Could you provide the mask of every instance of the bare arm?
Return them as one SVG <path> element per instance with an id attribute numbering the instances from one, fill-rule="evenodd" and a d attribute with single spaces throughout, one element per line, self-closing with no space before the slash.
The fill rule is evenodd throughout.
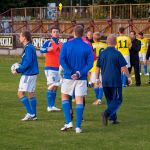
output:
<path id="1" fill-rule="evenodd" d="M 125 66 L 123 67 L 121 67 L 121 72 L 125 73 L 125 74 L 129 79 L 130 77 L 130 75 L 127 67 Z"/>
<path id="2" fill-rule="evenodd" d="M 132 80 L 127 67 L 125 66 L 123 67 L 121 67 L 121 72 L 122 72 L 127 76 L 129 85 L 133 84 L 132 83 Z"/>

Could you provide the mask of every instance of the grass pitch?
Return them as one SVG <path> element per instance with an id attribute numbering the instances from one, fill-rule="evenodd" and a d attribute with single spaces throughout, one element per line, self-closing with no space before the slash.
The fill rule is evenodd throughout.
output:
<path id="1" fill-rule="evenodd" d="M 132 86 L 124 89 L 123 93 L 124 100 L 122 105 L 118 113 L 118 118 L 121 123 L 118 125 L 113 125 L 109 124 L 108 127 L 102 127 L 101 120 L 101 113 L 105 108 L 105 98 L 103 98 L 103 104 L 98 106 L 92 106 L 92 102 L 94 101 L 94 93 L 92 89 L 88 89 L 88 95 L 86 98 L 86 106 L 84 116 L 85 121 L 82 123 L 83 133 L 81 134 L 75 134 L 75 130 L 65 133 L 60 132 L 60 128 L 64 125 L 64 118 L 62 112 L 54 113 L 47 112 L 46 109 L 47 104 L 46 99 L 46 82 L 43 70 L 44 63 L 44 59 L 40 57 L 39 61 L 40 73 L 37 80 L 36 97 L 37 95 L 38 105 L 37 109 L 38 115 L 38 121 L 21 122 L 20 119 L 25 116 L 25 111 L 22 105 L 17 97 L 17 92 L 20 76 L 21 75 L 13 76 L 10 72 L 10 66 L 21 59 L 19 57 L 5 56 L 0 56 L 0 149 L 3 150 L 150 150 L 150 85 L 146 85 L 145 83 L 149 77 L 142 76 L 142 81 L 143 85 L 139 87 Z M 60 91 L 59 89 L 56 104 L 56 106 L 61 107 Z"/>

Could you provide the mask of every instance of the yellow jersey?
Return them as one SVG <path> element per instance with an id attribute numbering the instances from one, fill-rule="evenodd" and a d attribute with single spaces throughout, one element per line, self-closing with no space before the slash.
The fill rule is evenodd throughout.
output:
<path id="1" fill-rule="evenodd" d="M 121 35 L 117 37 L 116 40 L 116 49 L 118 49 L 121 53 L 123 56 L 128 55 L 129 55 L 129 50 L 131 46 L 131 40 L 129 36 L 123 35 Z"/>
<path id="2" fill-rule="evenodd" d="M 142 38 L 144 39 L 139 38 L 137 39 L 141 41 L 141 48 L 139 52 L 140 53 L 141 53 L 144 54 L 142 53 L 146 54 L 148 47 L 149 42 L 147 38 Z"/>
<path id="3" fill-rule="evenodd" d="M 93 48 L 97 58 L 99 57 L 100 52 L 107 48 L 107 44 L 103 42 L 94 42 L 96 43 L 92 43 Z M 96 72 L 96 68 L 97 60 L 95 60 L 92 68 L 89 72 Z"/>

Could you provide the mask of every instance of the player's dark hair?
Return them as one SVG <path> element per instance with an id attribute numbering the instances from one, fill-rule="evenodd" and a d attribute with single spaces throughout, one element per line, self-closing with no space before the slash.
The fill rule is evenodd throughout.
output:
<path id="1" fill-rule="evenodd" d="M 51 33 L 53 29 L 55 29 L 59 31 L 61 30 L 56 26 L 52 26 L 50 29 L 50 31 Z"/>
<path id="2" fill-rule="evenodd" d="M 124 33 L 125 29 L 124 27 L 120 27 L 119 30 L 119 31 L 121 34 Z"/>
<path id="3" fill-rule="evenodd" d="M 137 33 L 133 30 L 131 30 L 130 33 L 134 33 L 135 36 L 136 34 Z"/>
<path id="4" fill-rule="evenodd" d="M 32 42 L 32 37 L 30 31 L 25 31 L 21 32 L 22 36 L 24 36 L 28 42 Z"/>

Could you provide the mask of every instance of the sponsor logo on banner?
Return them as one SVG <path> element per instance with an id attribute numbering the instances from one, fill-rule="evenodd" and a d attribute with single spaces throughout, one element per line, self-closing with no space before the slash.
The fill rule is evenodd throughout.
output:
<path id="1" fill-rule="evenodd" d="M 37 49 L 41 49 L 40 48 L 43 44 L 43 43 L 49 39 L 49 38 L 40 37 L 32 36 L 32 43 Z M 67 38 L 60 38 L 59 40 L 63 43 L 67 42 Z"/>
<path id="2" fill-rule="evenodd" d="M 0 48 L 8 48 L 12 49 L 13 47 L 13 36 L 0 36 Z"/>

